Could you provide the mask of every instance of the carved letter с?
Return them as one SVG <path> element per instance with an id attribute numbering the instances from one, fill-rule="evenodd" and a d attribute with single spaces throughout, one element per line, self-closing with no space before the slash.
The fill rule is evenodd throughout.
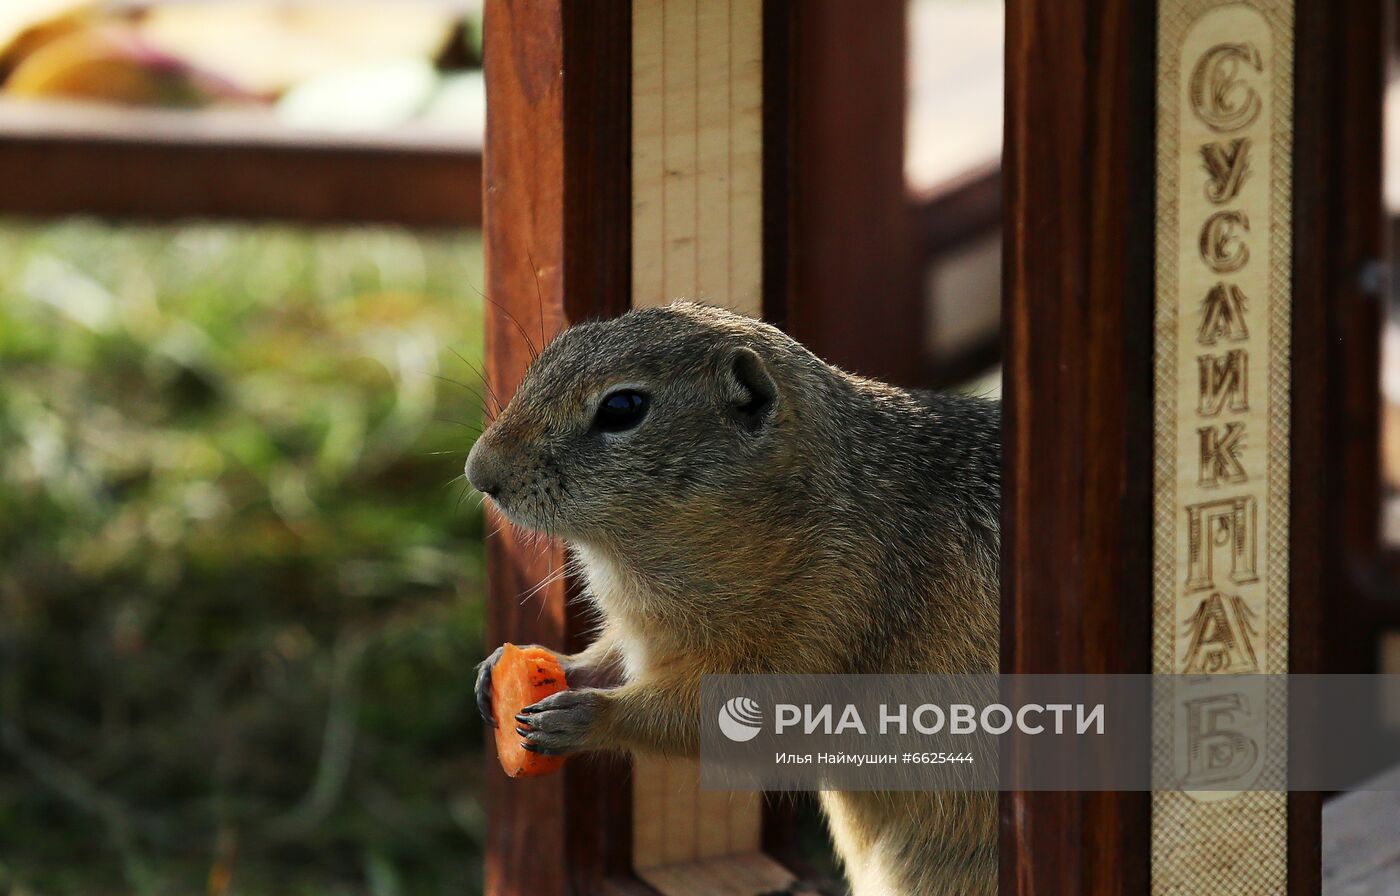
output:
<path id="1" fill-rule="evenodd" d="M 1260 53 L 1253 43 L 1217 44 L 1202 55 L 1193 72 L 1190 82 L 1190 100 L 1193 111 L 1211 129 L 1221 133 L 1240 130 L 1253 122 L 1262 110 L 1262 101 L 1258 92 L 1238 76 L 1241 65 L 1246 65 L 1261 74 L 1263 67 Z"/>
<path id="2" fill-rule="evenodd" d="M 1249 231 L 1249 219 L 1243 211 L 1219 211 L 1209 217 L 1202 228 L 1199 245 L 1201 257 L 1212 270 L 1218 273 L 1238 272 L 1249 260 L 1249 250 L 1242 240 L 1237 230 Z"/>

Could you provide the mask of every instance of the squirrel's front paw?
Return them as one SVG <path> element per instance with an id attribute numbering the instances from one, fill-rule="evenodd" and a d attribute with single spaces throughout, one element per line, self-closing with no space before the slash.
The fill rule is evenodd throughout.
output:
<path id="1" fill-rule="evenodd" d="M 522 710 L 515 718 L 518 732 L 525 740 L 524 749 L 543 755 L 560 755 L 578 750 L 600 746 L 593 741 L 597 726 L 606 706 L 607 698 L 604 692 L 598 689 L 584 688 L 567 690 L 554 694 Z"/>
<path id="2" fill-rule="evenodd" d="M 476 666 L 475 697 L 480 715 L 492 727 L 496 727 L 497 723 L 494 715 L 492 691 L 492 671 L 504 652 L 504 645 L 497 647 L 487 658 Z"/>

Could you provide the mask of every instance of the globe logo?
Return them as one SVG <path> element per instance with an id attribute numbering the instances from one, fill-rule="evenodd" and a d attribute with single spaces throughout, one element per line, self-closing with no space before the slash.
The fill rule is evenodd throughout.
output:
<path id="1" fill-rule="evenodd" d="M 719 726 L 723 734 L 732 741 L 745 742 L 754 738 L 762 730 L 762 713 L 759 704 L 751 698 L 741 696 L 729 699 L 721 706 L 718 717 Z"/>

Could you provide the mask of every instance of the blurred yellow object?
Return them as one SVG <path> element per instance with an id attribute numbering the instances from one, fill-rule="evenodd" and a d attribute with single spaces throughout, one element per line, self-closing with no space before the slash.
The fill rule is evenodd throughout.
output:
<path id="1" fill-rule="evenodd" d="M 28 56 L 53 40 L 81 29 L 90 23 L 98 5 L 90 0 L 0 0 L 0 76 L 16 67 Z"/>
<path id="2" fill-rule="evenodd" d="M 5 94 L 25 98 L 79 98 L 135 105 L 200 106 L 214 100 L 243 96 L 234 86 L 144 44 L 135 29 L 117 24 L 68 33 L 43 45 L 20 62 L 3 86 Z"/>

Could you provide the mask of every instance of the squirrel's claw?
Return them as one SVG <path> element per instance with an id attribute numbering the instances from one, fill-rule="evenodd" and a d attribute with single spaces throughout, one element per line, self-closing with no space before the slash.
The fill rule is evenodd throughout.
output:
<path id="1" fill-rule="evenodd" d="M 600 715 L 604 701 L 602 694 L 593 688 L 562 691 L 523 709 L 516 719 L 520 724 L 517 730 L 525 740 L 524 749 L 543 755 L 560 755 L 587 747 L 592 730 Z"/>
<path id="2" fill-rule="evenodd" d="M 522 745 L 524 750 L 541 755 L 550 756 L 562 755 L 567 751 L 550 749 L 543 747 L 536 746 L 528 740 Z"/>

